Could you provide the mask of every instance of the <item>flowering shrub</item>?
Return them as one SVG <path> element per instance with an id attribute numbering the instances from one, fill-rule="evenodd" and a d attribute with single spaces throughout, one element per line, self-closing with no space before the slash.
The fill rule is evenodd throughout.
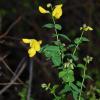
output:
<path id="1" fill-rule="evenodd" d="M 50 4 L 47 4 L 47 8 L 45 9 L 41 6 L 39 6 L 39 9 L 40 13 L 45 14 L 49 14 L 52 20 L 52 23 L 45 24 L 43 27 L 43 28 L 54 29 L 55 31 L 56 32 L 52 35 L 50 36 L 55 37 L 55 40 L 50 43 L 45 45 L 40 48 L 40 46 L 42 42 L 41 40 L 39 41 L 38 41 L 34 39 L 22 39 L 23 42 L 30 45 L 29 49 L 28 50 L 29 57 L 34 57 L 35 53 L 36 55 L 36 51 L 37 51 L 42 54 L 49 60 L 51 60 L 54 67 L 58 70 L 58 76 L 60 81 L 61 79 L 61 83 L 60 85 L 58 84 L 52 85 L 52 83 L 50 83 L 46 84 L 46 83 L 41 84 L 42 88 L 46 89 L 45 90 L 45 91 L 49 91 L 53 96 L 53 100 L 66 100 L 67 95 L 71 94 L 74 100 L 84 100 L 84 93 L 83 88 L 85 88 L 84 82 L 87 78 L 91 79 L 91 77 L 86 74 L 87 67 L 90 62 L 91 62 L 93 58 L 89 56 L 87 56 L 83 58 L 79 58 L 76 54 L 77 50 L 78 52 L 79 47 L 82 43 L 90 41 L 84 36 L 84 33 L 88 31 L 92 31 L 93 29 L 85 24 L 81 27 L 80 28 L 81 33 L 80 37 L 75 38 L 73 41 L 66 35 L 64 34 L 60 34 L 57 32 L 62 30 L 62 26 L 61 25 L 56 23 L 56 20 L 60 19 L 60 18 L 62 15 L 62 8 L 63 4 L 56 5 L 53 7 L 52 8 L 52 4 L 48 3 Z M 81 81 L 76 79 L 75 76 L 75 69 L 80 69 L 80 73 L 82 71 L 81 75 L 82 79 Z M 62 38 L 70 42 L 70 44 L 66 46 L 64 42 L 61 41 L 61 37 Z M 78 59 L 82 59 L 84 61 L 81 63 L 79 63 Z M 68 51 L 70 50 L 71 52 L 69 53 Z"/>

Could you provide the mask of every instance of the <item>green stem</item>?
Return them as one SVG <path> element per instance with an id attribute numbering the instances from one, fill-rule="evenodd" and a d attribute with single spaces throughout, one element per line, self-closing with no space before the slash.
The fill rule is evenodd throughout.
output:
<path id="1" fill-rule="evenodd" d="M 77 44 L 74 50 L 72 55 L 74 56 L 79 45 L 80 44 Z M 82 31 L 82 33 L 80 37 L 79 42 L 81 41 L 84 31 Z"/>
<path id="2" fill-rule="evenodd" d="M 85 79 L 86 73 L 87 62 L 84 67 L 85 67 L 83 71 L 83 78 L 80 91 L 79 98 L 79 100 L 81 100 L 82 89 L 83 89 Z"/>
<path id="3" fill-rule="evenodd" d="M 49 90 L 50 88 L 50 92 L 56 99 L 57 95 L 55 93 L 51 93 L 52 89 L 50 87 Z"/>
<path id="4" fill-rule="evenodd" d="M 57 42 L 59 42 L 59 40 L 58 33 L 55 27 L 56 23 L 54 18 L 51 13 L 52 20 L 54 25 L 54 29 L 56 34 Z M 51 7 L 52 12 L 53 10 L 52 5 Z"/>
<path id="5" fill-rule="evenodd" d="M 63 63 L 63 54 L 60 47 L 59 40 L 60 42 L 57 30 L 55 27 L 56 23 L 54 17 L 53 18 L 52 14 L 49 15 L 51 15 L 54 26 L 55 33 L 56 35 L 56 39 L 60 50 L 62 63 Z M 53 10 L 52 5 L 51 7 L 52 12 Z"/>

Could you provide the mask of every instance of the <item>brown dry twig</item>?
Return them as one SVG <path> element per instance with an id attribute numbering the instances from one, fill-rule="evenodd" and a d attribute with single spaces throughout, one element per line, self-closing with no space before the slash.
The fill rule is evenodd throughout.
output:
<path id="1" fill-rule="evenodd" d="M 24 62 L 19 71 L 16 75 L 15 74 L 13 78 L 12 76 L 12 78 L 8 85 L 7 85 L 2 89 L 0 91 L 0 95 L 6 91 L 9 87 L 11 87 L 21 74 L 25 68 L 26 66 L 26 62 Z"/>
<path id="2" fill-rule="evenodd" d="M 0 39 L 5 37 L 14 26 L 22 19 L 22 16 L 19 16 L 8 28 L 5 33 L 0 36 Z"/>

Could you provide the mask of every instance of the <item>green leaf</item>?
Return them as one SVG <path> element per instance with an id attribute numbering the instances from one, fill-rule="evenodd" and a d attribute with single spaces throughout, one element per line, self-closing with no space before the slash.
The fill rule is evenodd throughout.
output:
<path id="1" fill-rule="evenodd" d="M 67 82 L 73 82 L 74 80 L 74 75 L 73 70 L 70 70 L 68 71 Z"/>
<path id="2" fill-rule="evenodd" d="M 54 54 L 51 58 L 54 65 L 55 66 L 60 66 L 61 62 L 61 56 L 56 54 Z"/>
<path id="3" fill-rule="evenodd" d="M 75 47 L 77 45 L 73 44 L 69 44 L 71 45 L 68 45 L 67 49 L 68 47 L 68 49 L 71 48 Z"/>
<path id="4" fill-rule="evenodd" d="M 65 70 L 61 71 L 59 73 L 59 78 L 61 78 L 67 74 L 67 71 Z"/>
<path id="5" fill-rule="evenodd" d="M 61 34 L 59 34 L 55 35 L 57 34 L 53 34 L 53 37 L 56 37 L 58 35 L 58 36 L 63 38 L 71 42 L 71 40 L 67 35 Z"/>
<path id="6" fill-rule="evenodd" d="M 85 79 L 88 79 L 93 80 L 91 76 L 87 75 L 85 75 Z"/>
<path id="7" fill-rule="evenodd" d="M 82 64 L 78 64 L 77 67 L 84 69 L 86 67 Z"/>
<path id="8" fill-rule="evenodd" d="M 74 61 L 78 61 L 78 56 L 77 56 L 71 54 L 71 58 L 72 57 Z"/>
<path id="9" fill-rule="evenodd" d="M 73 95 L 73 99 L 76 100 L 78 100 L 78 93 L 76 91 L 72 91 Z"/>
<path id="10" fill-rule="evenodd" d="M 58 30 L 61 30 L 62 28 L 63 27 L 59 24 L 55 24 L 55 28 Z"/>
<path id="11" fill-rule="evenodd" d="M 100 94 L 100 89 L 96 89 L 96 92 Z"/>
<path id="12" fill-rule="evenodd" d="M 82 37 L 81 40 L 87 42 L 90 40 L 85 37 Z"/>
<path id="13" fill-rule="evenodd" d="M 60 50 L 59 46 L 47 45 L 46 46 L 42 48 L 41 52 L 43 52 L 45 56 L 49 59 L 51 59 L 54 65 L 55 66 L 59 66 L 61 63 L 61 57 Z M 61 48 L 63 48 L 62 46 Z"/>
<path id="14" fill-rule="evenodd" d="M 80 92 L 80 90 L 75 84 L 71 83 L 70 84 L 71 88 L 78 93 Z"/>
<path id="15" fill-rule="evenodd" d="M 79 38 L 81 37 L 77 38 L 74 40 L 75 45 L 76 44 L 81 44 L 82 42 L 83 41 Z"/>
<path id="16" fill-rule="evenodd" d="M 78 87 L 81 87 L 82 83 L 79 81 L 77 81 L 76 84 Z"/>
<path id="17" fill-rule="evenodd" d="M 62 90 L 61 89 L 60 94 L 63 94 L 71 91 L 71 89 L 69 85 L 67 83 Z"/>
<path id="18" fill-rule="evenodd" d="M 50 23 L 48 24 L 46 24 L 42 27 L 46 28 L 50 28 L 48 29 L 54 28 L 54 24 Z"/>
<path id="19" fill-rule="evenodd" d="M 66 69 L 64 70 L 59 72 L 59 78 L 62 78 L 64 82 L 69 82 L 69 83 L 74 81 L 74 75 L 73 70 L 71 70 L 67 69 L 66 71 Z"/>
<path id="20" fill-rule="evenodd" d="M 50 94 L 54 94 L 56 90 L 58 87 L 58 85 L 54 85 L 50 92 L 52 93 Z"/>
<path id="21" fill-rule="evenodd" d="M 83 42 L 88 42 L 89 40 L 85 37 L 80 37 L 82 38 L 79 37 L 75 39 L 74 42 L 76 44 L 81 44 Z"/>

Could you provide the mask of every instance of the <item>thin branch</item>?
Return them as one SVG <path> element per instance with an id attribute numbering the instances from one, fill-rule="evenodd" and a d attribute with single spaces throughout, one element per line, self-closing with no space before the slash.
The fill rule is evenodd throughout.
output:
<path id="1" fill-rule="evenodd" d="M 4 88 L 0 90 L 0 95 L 5 92 L 8 88 L 12 86 L 12 85 L 17 79 L 21 74 L 25 68 L 26 66 L 26 62 L 25 62 L 19 71 L 14 78 L 13 77 L 9 84 L 4 87 Z"/>
<path id="2" fill-rule="evenodd" d="M 32 81 L 33 74 L 32 76 L 33 72 L 33 59 L 30 58 L 30 62 L 29 75 L 29 82 L 28 89 L 27 100 L 30 100 L 31 94 Z"/>
<path id="3" fill-rule="evenodd" d="M 14 26 L 22 19 L 22 16 L 19 16 L 8 28 L 6 32 L 0 36 L 0 39 L 5 37 Z"/>
<path id="4" fill-rule="evenodd" d="M 2 62 L 10 72 L 14 75 L 16 74 L 12 71 L 12 70 L 4 60 L 2 60 Z M 19 82 L 23 83 L 19 78 L 18 79 Z"/>
<path id="5" fill-rule="evenodd" d="M 11 85 L 23 85 L 23 83 L 14 83 Z M 12 83 L 0 83 L 0 85 L 7 85 Z"/>

